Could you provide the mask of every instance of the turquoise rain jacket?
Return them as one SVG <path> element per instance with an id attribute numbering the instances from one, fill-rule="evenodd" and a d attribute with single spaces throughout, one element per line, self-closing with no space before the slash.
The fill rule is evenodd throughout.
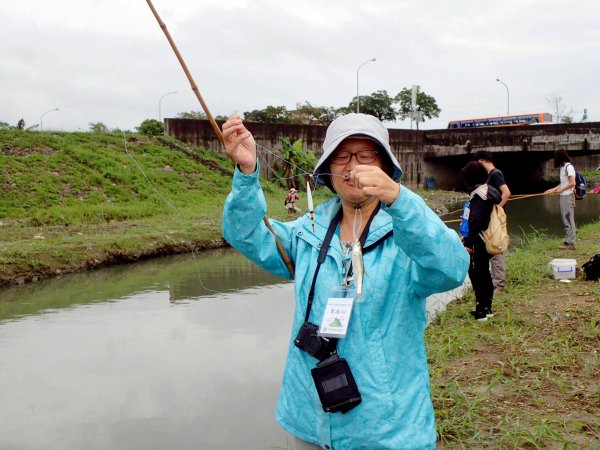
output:
<path id="1" fill-rule="evenodd" d="M 328 200 L 316 208 L 314 233 L 308 215 L 287 223 L 272 221 L 272 225 L 295 266 L 295 308 L 287 358 L 275 418 L 288 432 L 305 441 L 333 450 L 356 449 L 436 449 L 436 436 L 424 337 L 426 322 L 426 296 L 452 289 L 462 284 L 468 271 L 469 256 L 455 232 L 447 227 L 416 194 L 402 186 L 398 199 L 390 206 L 383 206 L 372 221 L 366 247 L 393 229 L 393 236 L 364 256 L 364 302 L 355 303 L 346 338 L 338 341 L 338 352 L 349 364 L 362 396 L 362 403 L 347 413 L 324 413 L 310 373 L 317 360 L 296 347 L 293 341 L 304 319 L 310 287 L 315 271 L 319 249 L 331 221 L 341 206 L 339 198 Z M 224 208 L 223 233 L 226 240 L 241 253 L 267 271 L 289 279 L 290 274 L 277 251 L 274 238 L 262 221 L 266 213 L 266 203 L 259 182 L 259 168 L 254 174 L 244 175 L 236 168 L 232 189 Z M 328 297 L 332 289 L 340 286 L 343 277 L 341 248 L 338 236 L 334 235 L 327 257 L 320 269 L 310 319 L 311 323 L 320 324 Z"/>

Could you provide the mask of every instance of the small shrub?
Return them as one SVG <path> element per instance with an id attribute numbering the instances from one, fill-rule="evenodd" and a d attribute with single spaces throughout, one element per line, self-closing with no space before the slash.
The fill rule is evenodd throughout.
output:
<path id="1" fill-rule="evenodd" d="M 157 120 L 153 119 L 146 119 L 135 129 L 140 133 L 149 136 L 158 136 L 164 134 L 164 127 L 163 123 Z"/>

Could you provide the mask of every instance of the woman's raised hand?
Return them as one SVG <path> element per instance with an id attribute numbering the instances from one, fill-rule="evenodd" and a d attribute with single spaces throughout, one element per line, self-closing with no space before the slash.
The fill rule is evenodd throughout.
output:
<path id="1" fill-rule="evenodd" d="M 256 169 L 256 145 L 253 136 L 245 127 L 241 119 L 240 115 L 232 115 L 222 126 L 225 148 L 227 153 L 238 166 L 242 173 L 247 174 L 253 173 Z"/>

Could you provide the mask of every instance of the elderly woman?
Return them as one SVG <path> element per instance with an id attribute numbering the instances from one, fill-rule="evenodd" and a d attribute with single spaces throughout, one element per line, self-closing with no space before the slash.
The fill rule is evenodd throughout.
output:
<path id="1" fill-rule="evenodd" d="M 297 439 L 294 448 L 355 449 L 434 449 L 436 445 L 434 414 L 431 401 L 424 335 L 426 324 L 426 296 L 452 289 L 463 283 L 469 264 L 469 257 L 456 233 L 446 227 L 416 194 L 398 183 L 402 171 L 390 148 L 387 129 L 375 117 L 362 114 L 349 114 L 338 118 L 328 127 L 321 156 L 313 173 L 316 184 L 329 187 L 338 196 L 319 205 L 314 212 L 314 231 L 308 214 L 294 221 L 284 223 L 273 221 L 273 227 L 287 253 L 295 264 L 295 309 L 287 359 L 276 414 L 277 421 Z M 223 219 L 223 236 L 240 252 L 266 270 L 283 277 L 292 278 L 276 249 L 274 238 L 262 221 L 267 208 L 260 184 L 255 141 L 238 116 L 232 116 L 223 126 L 226 150 L 236 164 L 232 190 L 226 201 Z M 326 313 L 331 311 L 327 304 L 342 297 L 355 298 L 344 338 L 328 338 L 316 331 Z M 360 275 L 350 267 L 360 262 L 351 255 L 358 239 L 361 243 L 364 266 L 363 297 L 352 293 Z"/>

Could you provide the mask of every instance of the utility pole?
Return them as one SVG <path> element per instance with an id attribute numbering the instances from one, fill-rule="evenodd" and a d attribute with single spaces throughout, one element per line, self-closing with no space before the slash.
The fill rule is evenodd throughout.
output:
<path id="1" fill-rule="evenodd" d="M 496 81 L 502 84 L 503 84 L 506 89 L 507 93 L 507 115 L 510 115 L 510 94 L 508 86 L 502 81 L 498 78 L 497 77 Z"/>
<path id="2" fill-rule="evenodd" d="M 412 127 L 413 119 L 416 123 L 416 129 L 419 130 L 419 122 L 424 121 L 423 116 L 424 116 L 423 111 L 420 110 L 420 106 L 417 104 L 417 100 L 418 92 L 421 86 L 415 85 L 412 86 L 411 105 L 411 109 L 408 115 L 411 120 L 411 131 Z"/>
<path id="3" fill-rule="evenodd" d="M 177 91 L 172 91 L 174 92 L 169 92 L 161 96 L 159 99 L 158 105 L 159 121 L 162 121 L 161 106 L 162 99 L 166 96 L 174 94 L 177 94 Z"/>
<path id="4" fill-rule="evenodd" d="M 356 103 L 357 107 L 356 108 L 356 112 L 358 113 L 360 112 L 359 107 L 360 103 L 359 88 L 359 72 L 361 68 L 361 67 L 370 62 L 372 62 L 376 61 L 376 58 L 372 58 L 362 63 L 358 66 L 356 77 L 356 84 L 357 88 Z"/>
<path id="5" fill-rule="evenodd" d="M 47 114 L 54 111 L 58 111 L 59 109 L 60 108 L 56 108 L 49 110 L 43 113 L 40 118 L 40 131 L 43 131 L 43 117 Z"/>

